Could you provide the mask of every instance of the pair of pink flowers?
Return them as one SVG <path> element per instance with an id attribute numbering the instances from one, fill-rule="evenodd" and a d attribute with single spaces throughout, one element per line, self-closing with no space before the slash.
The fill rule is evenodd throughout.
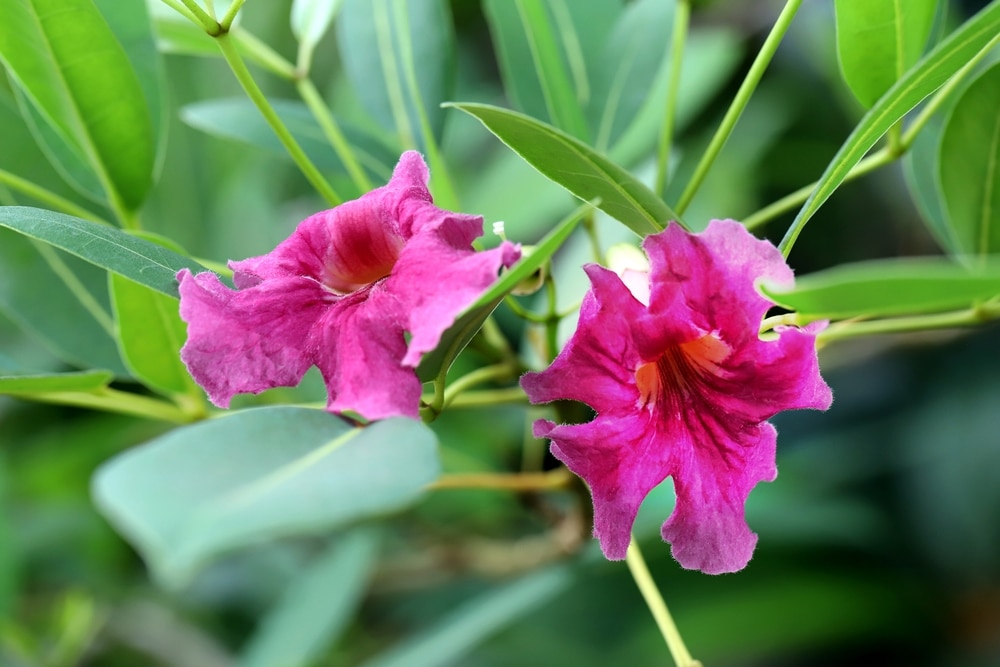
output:
<path id="1" fill-rule="evenodd" d="M 829 407 L 832 394 L 820 376 L 815 351 L 815 328 L 778 327 L 766 341 L 757 332 L 770 303 L 754 287 L 758 280 L 789 283 L 793 275 L 774 246 L 754 238 L 736 221 L 713 221 L 703 234 L 690 234 L 675 224 L 645 240 L 649 272 L 626 271 L 622 277 L 596 264 L 584 267 L 593 285 L 584 300 L 576 332 L 549 369 L 522 377 L 522 386 L 533 403 L 568 399 L 583 402 L 597 412 L 589 424 L 561 425 L 540 419 L 534 434 L 551 440 L 553 454 L 590 485 L 595 511 L 595 533 L 607 558 L 624 559 L 637 509 L 649 491 L 671 475 L 678 503 L 661 530 L 681 565 L 709 573 L 734 572 L 747 564 L 757 540 L 744 519 L 744 503 L 753 486 L 775 478 L 775 430 L 766 420 L 784 409 Z M 214 274 L 180 271 L 181 316 L 189 325 L 182 358 L 214 403 L 225 408 L 234 394 L 296 384 L 313 364 L 325 378 L 331 412 L 354 411 L 371 420 L 395 415 L 418 416 L 421 386 L 414 369 L 456 319 L 521 253 L 507 241 L 491 251 L 475 252 L 471 242 L 482 233 L 483 219 L 436 208 L 426 187 L 428 172 L 418 153 L 404 153 L 388 185 L 302 222 L 292 236 L 267 255 L 233 263 L 235 290 L 225 287 Z"/>

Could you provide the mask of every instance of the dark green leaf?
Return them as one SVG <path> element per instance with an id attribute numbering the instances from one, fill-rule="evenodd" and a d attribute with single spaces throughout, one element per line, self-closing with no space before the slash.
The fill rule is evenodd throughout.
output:
<path id="1" fill-rule="evenodd" d="M 153 243 L 118 230 L 55 212 L 28 207 L 0 206 L 0 227 L 8 228 L 71 253 L 91 263 L 171 296 L 177 296 L 176 272 L 186 267 L 198 272 L 205 269 L 192 260 Z"/>
<path id="2" fill-rule="evenodd" d="M 121 45 L 91 0 L 0 0 L 0 58 L 13 78 L 45 119 L 77 153 L 86 156 L 91 168 L 98 174 L 109 197 L 119 199 L 129 209 L 138 208 L 151 184 L 155 148 L 152 127 L 142 88 Z"/>
<path id="3" fill-rule="evenodd" d="M 668 206 L 643 184 L 621 167 L 576 139 L 555 128 L 518 113 L 485 104 L 449 104 L 477 118 L 502 141 L 541 173 L 584 201 L 599 200 L 598 208 L 642 236 L 661 231 L 668 221 L 678 219 Z"/>
<path id="4" fill-rule="evenodd" d="M 241 657 L 239 667 L 278 667 L 316 664 L 326 647 L 338 637 L 353 616 L 362 600 L 368 580 L 377 562 L 378 533 L 361 529 L 344 534 L 293 580 L 278 604 L 262 621 Z"/>
<path id="5" fill-rule="evenodd" d="M 203 564 L 223 552 L 278 537 L 326 532 L 340 526 L 398 509 L 414 501 L 439 473 L 435 436 L 423 423 L 403 418 L 388 419 L 360 428 L 318 409 L 271 407 L 238 412 L 177 430 L 116 457 L 98 470 L 93 481 L 93 493 L 100 510 L 137 547 L 156 576 L 167 585 L 182 585 Z"/>
<path id="6" fill-rule="evenodd" d="M 939 176 L 947 210 L 947 220 L 961 252 L 977 255 L 1000 253 L 1000 63 L 979 75 L 961 96 L 946 123 L 939 151 Z"/>
<path id="7" fill-rule="evenodd" d="M 901 260 L 895 259 L 844 265 L 797 279 L 794 288 L 789 291 L 764 283 L 761 290 L 780 305 L 795 311 L 809 320 L 888 316 L 924 313 L 963 308 L 1000 295 L 1000 267 L 994 266 L 981 271 L 974 271 L 944 259 Z"/>
<path id="8" fill-rule="evenodd" d="M 114 376 L 110 371 L 99 370 L 63 373 L 8 374 L 0 370 L 0 394 L 34 394 L 71 391 L 78 392 L 87 392 L 101 389 L 107 386 L 112 380 Z"/>
<path id="9" fill-rule="evenodd" d="M 841 70 L 845 80 L 857 99 L 867 108 L 872 106 L 921 56 L 928 39 L 938 4 L 936 0 L 836 0 L 837 44 Z"/>

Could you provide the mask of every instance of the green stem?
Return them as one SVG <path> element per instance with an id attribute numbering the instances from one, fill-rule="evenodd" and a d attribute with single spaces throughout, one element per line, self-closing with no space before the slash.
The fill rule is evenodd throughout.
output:
<path id="1" fill-rule="evenodd" d="M 298 76 L 295 66 L 251 33 L 241 28 L 229 33 L 241 53 L 246 56 L 248 60 L 279 77 L 289 81 L 295 81 Z"/>
<path id="2" fill-rule="evenodd" d="M 516 301 L 514 297 L 509 294 L 505 297 L 505 302 L 514 314 L 520 318 L 532 323 L 543 324 L 549 320 L 549 315 L 541 315 L 530 311 Z"/>
<path id="3" fill-rule="evenodd" d="M 682 216 L 703 182 L 713 163 L 728 139 L 789 27 L 803 0 L 788 0 L 735 96 L 720 125 L 674 209 L 678 216 Z"/>
<path id="4" fill-rule="evenodd" d="M 192 22 L 198 24 L 200 24 L 199 20 L 183 3 L 178 0 L 160 0 L 165 4 L 172 9 Z"/>
<path id="5" fill-rule="evenodd" d="M 187 8 L 191 15 L 205 32 L 213 37 L 218 36 L 224 32 L 218 22 L 210 15 L 194 0 L 181 0 L 184 6 Z"/>
<path id="6" fill-rule="evenodd" d="M 67 265 L 53 247 L 45 243 L 31 239 L 32 244 L 52 270 L 105 332 L 112 338 L 116 338 L 115 323 L 112 317 L 82 283 L 76 275 Z"/>
<path id="7" fill-rule="evenodd" d="M 542 473 L 474 473 L 445 475 L 428 486 L 428 490 L 457 489 L 487 489 L 517 491 L 535 491 L 556 490 L 565 488 L 573 481 L 573 475 L 564 466 L 548 472 Z"/>
<path id="8" fill-rule="evenodd" d="M 591 249 L 592 254 L 596 263 L 603 264 L 605 263 L 603 254 L 596 226 L 596 220 L 592 211 L 583 218 L 582 223 L 587 235 Z"/>
<path id="9" fill-rule="evenodd" d="M 159 420 L 182 424 L 194 421 L 195 417 L 171 403 L 161 400 L 138 395 L 109 388 L 105 388 L 97 392 L 60 392 L 24 394 L 13 393 L 10 395 L 24 400 L 82 407 L 149 419 Z"/>
<path id="10" fill-rule="evenodd" d="M 669 80 L 663 124 L 660 135 L 656 176 L 654 191 L 658 196 L 664 196 L 669 168 L 681 74 L 684 47 L 690 20 L 690 0 L 677 0 L 674 21 L 671 49 L 670 80 Z"/>
<path id="11" fill-rule="evenodd" d="M 664 600 L 653 579 L 643 557 L 636 541 L 633 536 L 627 551 L 626 562 L 632 576 L 657 624 L 677 667 L 700 667 L 701 663 L 692 659 L 672 618 Z"/>
<path id="12" fill-rule="evenodd" d="M 457 379 L 448 386 L 444 393 L 442 409 L 452 404 L 461 393 L 476 385 L 492 381 L 502 381 L 511 379 L 515 371 L 508 363 L 502 363 L 477 369 Z"/>
<path id="13" fill-rule="evenodd" d="M 554 360 L 558 353 L 558 328 L 560 319 L 557 308 L 557 296 L 555 283 L 550 274 L 546 279 L 546 291 L 548 303 L 548 314 L 545 327 L 546 333 L 546 351 L 549 363 Z"/>
<path id="14" fill-rule="evenodd" d="M 296 85 L 298 92 L 311 111 L 338 157 L 344 165 L 360 193 L 365 193 L 373 189 L 373 185 L 368 178 L 326 104 L 313 83 L 307 77 L 298 81 Z"/>
<path id="15" fill-rule="evenodd" d="M 60 196 L 44 188 L 4 170 L 0 170 L 0 182 L 44 204 L 51 208 L 79 218 L 106 225 L 111 224 L 91 212 Z"/>
<path id="16" fill-rule="evenodd" d="M 229 31 L 238 13 L 246 0 L 233 0 L 229 8 L 223 18 L 219 23 L 223 31 Z"/>
<path id="17" fill-rule="evenodd" d="M 804 203 L 815 188 L 818 182 L 814 182 L 795 191 L 747 217 L 743 221 L 744 225 L 751 230 Z M 862 160 L 846 175 L 843 182 L 848 182 L 890 163 L 898 159 L 889 150 L 884 148 Z"/>
<path id="18" fill-rule="evenodd" d="M 941 329 L 972 327 L 1000 318 L 1000 304 L 989 303 L 958 311 L 857 322 L 845 321 L 836 323 L 817 334 L 817 343 L 823 344 L 846 339 L 872 335 L 907 333 Z"/>
<path id="19" fill-rule="evenodd" d="M 487 407 L 502 404 L 524 404 L 528 402 L 526 394 L 520 387 L 512 387 L 508 388 L 472 391 L 468 391 L 454 397 L 451 401 L 447 403 L 448 407 L 453 409 Z"/>
<path id="20" fill-rule="evenodd" d="M 215 38 L 223 55 L 237 79 L 250 99 L 256 106 L 305 176 L 317 191 L 332 206 L 338 205 L 344 201 L 327 182 L 299 145 L 255 82 L 234 43 L 230 38 L 228 33 L 222 33 Z"/>

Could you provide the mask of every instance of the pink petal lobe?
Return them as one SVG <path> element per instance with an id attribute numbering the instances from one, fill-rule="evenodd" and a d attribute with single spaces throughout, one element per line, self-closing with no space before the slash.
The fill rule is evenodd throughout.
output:
<path id="1" fill-rule="evenodd" d="M 181 351 L 181 357 L 193 377 L 207 392 L 211 401 L 219 407 L 227 407 L 233 395 L 240 393 L 259 393 L 271 387 L 296 385 L 310 366 L 316 353 L 312 333 L 314 323 L 326 306 L 326 294 L 316 282 L 300 278 L 282 278 L 243 290 L 232 290 L 221 283 L 216 275 L 209 272 L 193 275 L 185 268 L 178 273 L 181 317 L 188 323 L 188 338 Z"/>

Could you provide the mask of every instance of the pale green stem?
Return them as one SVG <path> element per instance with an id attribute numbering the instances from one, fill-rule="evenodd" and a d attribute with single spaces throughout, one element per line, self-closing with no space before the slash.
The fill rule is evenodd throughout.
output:
<path id="1" fill-rule="evenodd" d="M 13 393 L 9 395 L 23 400 L 74 406 L 181 424 L 193 422 L 197 418 L 171 403 L 156 399 L 108 388 L 95 392 L 60 392 L 21 394 Z"/>
<path id="2" fill-rule="evenodd" d="M 803 0 L 788 0 L 735 96 L 733 101 L 700 161 L 674 209 L 678 216 L 682 215 L 690 204 L 718 155 L 728 139 L 789 27 Z"/>
<path id="3" fill-rule="evenodd" d="M 546 322 L 546 337 L 547 357 L 550 362 L 555 359 L 558 353 L 558 329 L 560 317 L 558 313 L 556 287 L 555 283 L 550 274 L 545 280 L 548 305 L 548 316 Z"/>
<path id="4" fill-rule="evenodd" d="M 223 18 L 219 23 L 223 31 L 229 31 L 238 13 L 246 0 L 233 0 L 229 8 Z"/>
<path id="5" fill-rule="evenodd" d="M 845 321 L 836 323 L 817 334 L 817 342 L 822 345 L 835 341 L 871 335 L 906 333 L 951 328 L 961 328 L 975 326 L 1000 318 L 1000 304 L 992 303 L 977 306 L 964 310 L 932 314 L 901 317 L 867 321 Z"/>
<path id="6" fill-rule="evenodd" d="M 545 324 L 548 320 L 550 315 L 541 315 L 528 310 L 514 299 L 514 297 L 509 294 L 505 296 L 505 302 L 515 315 L 527 321 L 538 324 Z"/>
<path id="7" fill-rule="evenodd" d="M 670 60 L 670 74 L 663 125 L 661 129 L 659 144 L 656 177 L 653 191 L 661 197 L 665 195 L 674 130 L 685 42 L 690 20 L 690 0 L 677 0 L 675 12 Z"/>
<path id="8" fill-rule="evenodd" d="M 328 141 L 345 167 L 359 191 L 365 193 L 373 189 L 373 185 L 365 173 L 327 106 L 313 83 L 307 77 L 297 81 L 296 85 L 300 95 L 307 105 L 324 133 Z"/>
<path id="9" fill-rule="evenodd" d="M 596 225 L 595 217 L 593 213 L 589 213 L 582 221 L 583 226 L 587 234 L 591 249 L 592 254 L 596 263 L 601 264 L 605 263 Z"/>
<path id="10" fill-rule="evenodd" d="M 112 338 L 116 338 L 114 319 L 103 307 L 83 284 L 72 270 L 65 263 L 53 247 L 43 242 L 30 240 L 41 256 L 53 271 L 93 318 Z"/>
<path id="11" fill-rule="evenodd" d="M 199 19 L 179 0 L 160 0 L 165 4 L 172 9 L 192 22 L 200 25 Z"/>
<path id="12" fill-rule="evenodd" d="M 277 76 L 290 81 L 295 81 L 298 76 L 295 66 L 251 33 L 241 28 L 228 33 L 239 49 L 250 61 Z"/>
<path id="13" fill-rule="evenodd" d="M 258 86 L 246 66 L 238 50 L 226 32 L 215 37 L 223 55 L 237 79 L 250 99 L 256 106 L 305 176 L 321 196 L 332 206 L 339 205 L 343 200 L 327 182 L 299 145 Z"/>
<path id="14" fill-rule="evenodd" d="M 471 391 L 466 392 L 456 396 L 447 404 L 450 409 L 468 409 L 482 407 L 488 407 L 501 404 L 524 404 L 528 402 L 527 396 L 520 387 L 509 387 L 511 388 Z"/>
<path id="15" fill-rule="evenodd" d="M 626 557 L 626 562 L 632 576 L 657 624 L 677 667 L 700 667 L 701 663 L 692 659 L 670 614 L 665 602 L 652 577 L 640 551 L 634 536 L 630 542 Z"/>
<path id="16" fill-rule="evenodd" d="M 566 488 L 573 481 L 573 475 L 565 468 L 561 467 L 552 471 L 543 473 L 472 473 L 444 475 L 426 488 L 430 490 L 455 489 L 487 489 L 517 491 L 536 491 L 555 490 Z"/>
<path id="17" fill-rule="evenodd" d="M 795 191 L 745 218 L 742 223 L 751 230 L 800 205 L 806 201 L 816 186 L 818 182 L 814 182 Z M 848 182 L 890 163 L 897 159 L 888 149 L 881 149 L 858 163 L 844 178 L 844 182 Z"/>
<path id="18" fill-rule="evenodd" d="M 506 363 L 480 368 L 465 375 L 452 382 L 445 390 L 442 408 L 447 407 L 453 403 L 460 394 L 474 386 L 487 382 L 509 380 L 515 374 L 515 369 Z"/>
<path id="19" fill-rule="evenodd" d="M 93 213 L 58 195 L 44 188 L 4 170 L 0 170 L 0 182 L 46 205 L 50 208 L 79 218 L 106 225 L 110 224 Z"/>
<path id="20" fill-rule="evenodd" d="M 887 135 L 887 150 L 889 154 L 895 157 L 901 156 L 905 151 L 902 144 L 902 119 L 889 128 Z"/>
<path id="21" fill-rule="evenodd" d="M 181 0 L 190 13 L 203 30 L 208 34 L 212 36 L 217 36 L 224 32 L 218 22 L 210 15 L 194 0 Z"/>

